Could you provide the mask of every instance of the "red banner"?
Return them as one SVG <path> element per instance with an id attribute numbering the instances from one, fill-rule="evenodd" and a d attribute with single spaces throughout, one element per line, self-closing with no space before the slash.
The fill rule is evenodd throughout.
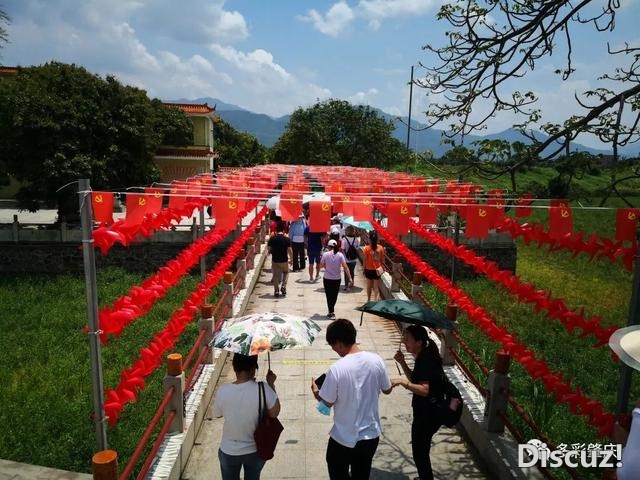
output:
<path id="1" fill-rule="evenodd" d="M 164 190 L 160 188 L 145 188 L 145 192 L 147 203 L 147 213 L 156 214 L 162 209 L 162 206 Z"/>
<path id="2" fill-rule="evenodd" d="M 483 205 L 474 205 L 476 204 L 467 206 L 465 237 L 470 238 L 487 238 L 491 217 L 487 206 Z"/>
<path id="3" fill-rule="evenodd" d="M 240 211 L 238 207 L 238 201 L 232 198 L 221 198 L 223 197 L 214 199 L 213 204 L 213 215 L 216 220 L 215 224 L 216 228 L 224 230 L 229 229 L 234 229 L 238 222 L 238 212 Z"/>
<path id="4" fill-rule="evenodd" d="M 372 207 L 370 198 L 364 197 L 358 197 L 360 198 L 353 203 L 353 216 L 355 220 L 360 221 L 372 221 Z"/>
<path id="5" fill-rule="evenodd" d="M 425 198 L 419 206 L 419 220 L 421 224 L 438 224 L 438 210 L 436 206 L 433 198 Z"/>
<path id="6" fill-rule="evenodd" d="M 573 232 L 573 224 L 572 211 L 567 200 L 551 200 L 549 211 L 549 236 L 554 239 L 559 239 Z"/>
<path id="7" fill-rule="evenodd" d="M 104 192 L 94 191 L 91 195 L 94 221 L 103 224 L 109 224 L 113 223 L 113 213 L 114 195 L 110 192 Z"/>
<path id="8" fill-rule="evenodd" d="M 533 195 L 530 193 L 526 193 L 516 200 L 516 207 L 515 216 L 521 218 L 530 216 L 532 213 Z"/>
<path id="9" fill-rule="evenodd" d="M 147 199 L 145 194 L 139 193 L 126 193 L 126 211 L 125 222 L 132 225 L 141 223 L 147 211 Z"/>
<path id="10" fill-rule="evenodd" d="M 640 215 L 640 209 L 636 208 L 621 208 L 617 210 L 616 217 L 616 240 L 621 241 L 636 241 L 638 219 Z"/>
<path id="11" fill-rule="evenodd" d="M 409 204 L 397 202 L 390 202 L 387 209 L 388 221 L 387 228 L 388 232 L 394 235 L 405 235 L 408 233 L 410 214 Z"/>
<path id="12" fill-rule="evenodd" d="M 309 232 L 326 232 L 329 230 L 331 221 L 331 201 L 311 201 L 309 204 Z"/>
<path id="13" fill-rule="evenodd" d="M 286 191 L 281 191 L 280 196 L 279 208 L 281 213 L 281 219 L 284 221 L 293 221 L 297 220 L 302 212 L 302 194 Z"/>

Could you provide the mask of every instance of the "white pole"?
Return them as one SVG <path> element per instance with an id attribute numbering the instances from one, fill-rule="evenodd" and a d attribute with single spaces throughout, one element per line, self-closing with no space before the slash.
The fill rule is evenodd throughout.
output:
<path id="1" fill-rule="evenodd" d="M 83 252 L 89 333 L 90 352 L 92 373 L 93 401 L 94 405 L 94 420 L 96 431 L 97 451 L 108 449 L 105 423 L 103 382 L 99 334 L 97 289 L 94 246 L 94 241 L 92 235 L 92 227 L 93 223 L 91 201 L 90 184 L 88 179 L 80 179 L 79 184 L 79 195 L 82 230 L 82 248 Z"/>

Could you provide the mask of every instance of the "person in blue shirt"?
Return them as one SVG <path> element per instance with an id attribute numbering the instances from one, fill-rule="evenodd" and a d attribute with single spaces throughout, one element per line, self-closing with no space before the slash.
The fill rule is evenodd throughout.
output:
<path id="1" fill-rule="evenodd" d="M 304 214 L 300 214 L 300 216 L 294 221 L 290 223 L 289 230 L 289 236 L 291 243 L 293 254 L 293 260 L 292 264 L 293 272 L 297 272 L 305 269 L 305 231 L 307 224 Z"/>
<path id="2" fill-rule="evenodd" d="M 319 279 L 320 269 L 320 263 L 324 244 L 326 236 L 326 232 L 309 232 L 309 226 L 307 225 L 304 233 L 307 250 L 309 265 L 309 280 L 312 281 Z M 314 264 L 315 266 L 315 277 L 314 274 Z"/>

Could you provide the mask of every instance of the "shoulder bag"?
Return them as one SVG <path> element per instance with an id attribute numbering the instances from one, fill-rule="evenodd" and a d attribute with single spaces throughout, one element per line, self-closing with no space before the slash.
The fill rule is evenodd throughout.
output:
<path id="1" fill-rule="evenodd" d="M 264 460 L 269 460 L 273 458 L 275 449 L 281 433 L 284 428 L 278 418 L 269 418 L 267 411 L 265 389 L 263 382 L 258 382 L 259 408 L 259 420 L 258 425 L 254 433 L 254 439 L 256 443 L 258 457 Z"/>

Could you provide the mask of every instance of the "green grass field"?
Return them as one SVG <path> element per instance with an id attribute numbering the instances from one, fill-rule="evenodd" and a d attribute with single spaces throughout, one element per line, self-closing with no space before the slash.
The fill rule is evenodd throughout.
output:
<path id="1" fill-rule="evenodd" d="M 0 458 L 88 473 L 95 443 L 88 340 L 82 330 L 86 320 L 84 277 L 60 276 L 5 276 L 0 277 L 0 303 L 4 310 L 0 320 L 0 432 Z M 608 412 L 614 410 L 619 372 L 607 346 L 593 348 L 593 337 L 584 338 L 568 333 L 560 323 L 535 312 L 532 306 L 520 304 L 487 280 L 481 278 L 458 283 L 476 303 L 483 307 L 524 344 L 531 347 L 557 371 L 586 395 L 603 403 Z M 564 299 L 571 309 L 585 308 L 585 314 L 601 316 L 604 325 L 624 326 L 628 319 L 632 277 L 620 264 L 612 264 L 606 260 L 590 261 L 584 255 L 572 256 L 570 252 L 549 252 L 534 245 L 527 246 L 518 241 L 517 273 L 521 279 Z M 105 387 L 116 387 L 120 371 L 132 364 L 139 350 L 160 330 L 198 282 L 197 278 L 187 277 L 144 317 L 137 320 L 118 338 L 112 339 L 102 350 Z M 512 361 L 512 394 L 555 443 L 597 442 L 596 432 L 579 416 L 570 414 L 565 406 L 559 404 Z M 109 446 L 118 451 L 121 465 L 125 464 L 157 406 L 164 370 L 147 379 L 147 387 L 137 403 L 128 405 L 119 424 L 108 432 Z M 142 281 L 143 277 L 115 269 L 105 269 L 98 272 L 99 297 L 101 305 L 107 305 Z M 614 232 L 615 209 L 589 210 L 574 204 L 574 229 L 611 238 Z M 488 366 L 492 367 L 497 346 L 461 315 L 459 319 L 461 334 Z M 197 335 L 195 323 L 187 331 L 178 344 L 177 350 L 185 356 Z M 437 291 L 426 288 L 427 296 L 436 307 L 443 308 L 447 301 Z M 535 210 L 532 221 L 547 223 L 547 211 Z M 640 386 L 633 383 L 632 400 L 640 398 Z M 532 175 L 548 176 L 550 171 L 533 169 Z M 525 431 L 526 438 L 534 438 L 535 434 Z"/>

